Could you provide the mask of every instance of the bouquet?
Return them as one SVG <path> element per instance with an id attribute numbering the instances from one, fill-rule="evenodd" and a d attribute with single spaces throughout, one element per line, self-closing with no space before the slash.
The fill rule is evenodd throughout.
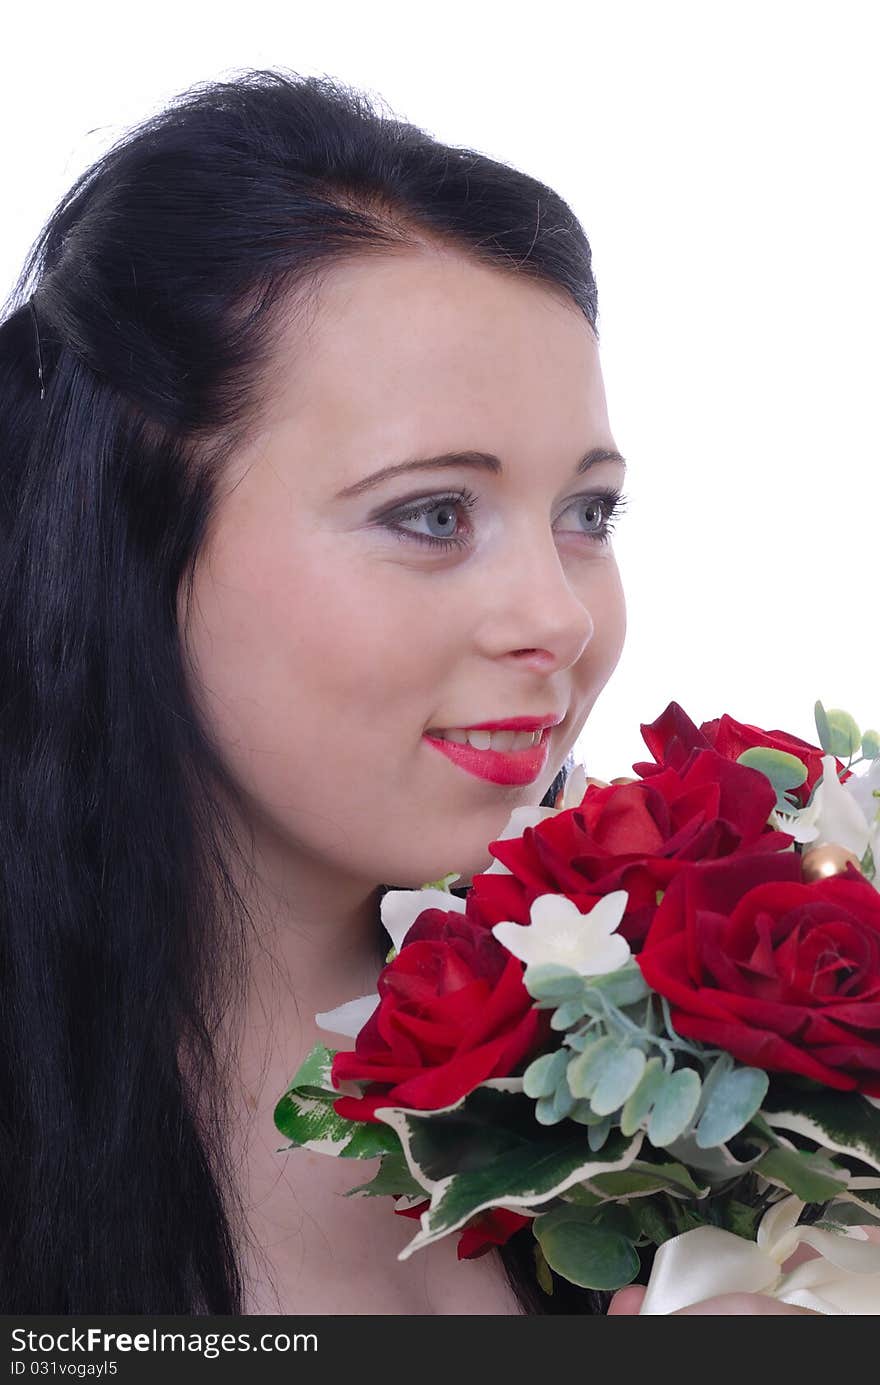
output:
<path id="1" fill-rule="evenodd" d="M 355 1039 L 350 1052 L 315 1046 L 275 1107 L 275 1123 L 290 1145 L 379 1163 L 376 1174 L 347 1195 L 391 1197 L 396 1212 L 419 1222 L 400 1258 L 456 1233 L 459 1258 L 478 1256 L 530 1226 L 538 1281 L 551 1294 L 555 1275 L 584 1287 L 611 1291 L 636 1280 L 645 1259 L 652 1266 L 642 1313 L 667 1313 L 722 1291 L 758 1291 L 824 1313 L 880 1313 L 880 1247 L 863 1228 L 880 1222 L 880 735 L 860 729 L 848 713 L 815 705 L 818 745 L 723 716 L 698 727 L 675 701 L 641 733 L 653 758 L 608 785 L 575 768 L 554 808 L 519 807 L 489 849 L 495 861 L 460 897 L 451 891 L 454 873 L 414 890 L 390 890 L 380 911 L 393 945 L 374 993 L 316 1017 L 321 1028 Z M 800 1244 L 813 1254 L 792 1270 L 783 1266 Z"/>

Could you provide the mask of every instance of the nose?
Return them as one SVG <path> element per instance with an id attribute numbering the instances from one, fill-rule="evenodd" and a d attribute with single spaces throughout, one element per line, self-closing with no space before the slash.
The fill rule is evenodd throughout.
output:
<path id="1" fill-rule="evenodd" d="M 492 572 L 486 574 L 486 641 L 496 655 L 507 652 L 539 671 L 554 667 L 565 668 L 577 663 L 593 636 L 595 625 L 589 597 L 596 584 L 590 582 L 591 560 L 576 556 L 565 564 L 552 534 L 524 537 L 521 533 L 505 545 Z"/>

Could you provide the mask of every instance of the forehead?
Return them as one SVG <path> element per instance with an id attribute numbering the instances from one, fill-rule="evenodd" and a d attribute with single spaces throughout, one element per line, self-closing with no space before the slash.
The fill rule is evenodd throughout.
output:
<path id="1" fill-rule="evenodd" d="M 282 414 L 287 406 L 332 411 L 336 417 L 369 418 L 395 408 L 430 416 L 438 410 L 491 408 L 494 401 L 509 409 L 513 394 L 527 410 L 529 403 L 589 396 L 600 378 L 596 338 L 581 310 L 563 290 L 471 262 L 447 251 L 420 251 L 356 258 L 333 268 L 317 286 L 307 312 L 294 315 L 280 343 L 276 404 Z"/>
<path id="2" fill-rule="evenodd" d="M 230 490 L 254 484 L 267 466 L 305 502 L 319 504 L 372 471 L 412 456 L 475 448 L 507 457 L 524 478 L 543 472 L 548 456 L 572 466 L 590 445 L 613 445 L 595 334 L 577 304 L 564 290 L 482 265 L 445 251 L 420 250 L 354 257 L 319 277 L 307 297 L 291 300 L 266 377 L 257 428 L 226 471 Z"/>

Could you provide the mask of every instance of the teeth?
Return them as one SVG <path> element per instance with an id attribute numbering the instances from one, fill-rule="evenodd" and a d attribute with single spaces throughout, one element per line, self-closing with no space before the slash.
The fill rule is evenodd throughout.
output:
<path id="1" fill-rule="evenodd" d="M 454 728 L 433 733 L 439 738 L 462 744 L 468 743 L 475 748 L 484 751 L 516 751 L 526 749 L 538 743 L 543 735 L 543 731 L 528 732 L 469 730 Z"/>

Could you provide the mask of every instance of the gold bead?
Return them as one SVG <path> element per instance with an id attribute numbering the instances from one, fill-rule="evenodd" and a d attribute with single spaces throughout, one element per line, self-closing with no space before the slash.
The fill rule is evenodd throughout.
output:
<path id="1" fill-rule="evenodd" d="M 609 783 L 598 778 L 592 777 L 588 777 L 586 780 L 587 787 L 592 786 L 599 788 L 610 787 Z"/>
<path id="2" fill-rule="evenodd" d="M 851 862 L 860 870 L 859 858 L 851 851 L 835 843 L 826 843 L 809 849 L 803 853 L 801 860 L 803 877 L 809 883 L 822 879 L 845 873 L 847 864 Z"/>
<path id="3" fill-rule="evenodd" d="M 616 777 L 611 782 L 612 785 L 622 785 L 639 782 L 636 778 L 630 777 Z"/>

